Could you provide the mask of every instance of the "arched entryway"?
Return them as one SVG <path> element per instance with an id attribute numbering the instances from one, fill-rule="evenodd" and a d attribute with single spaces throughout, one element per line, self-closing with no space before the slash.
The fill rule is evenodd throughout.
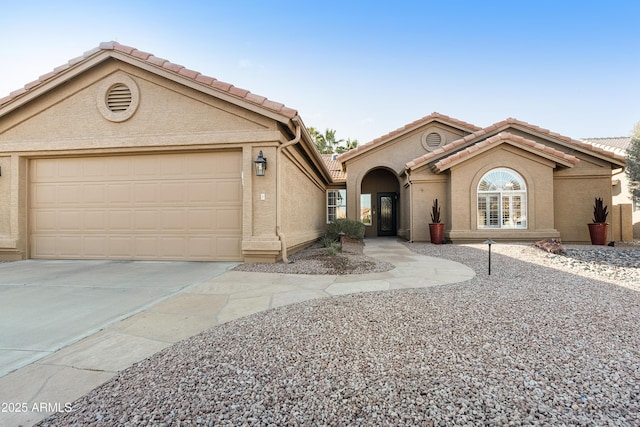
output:
<path id="1" fill-rule="evenodd" d="M 399 220 L 399 180 L 395 173 L 387 169 L 381 168 L 370 170 L 365 176 L 362 181 L 360 191 L 360 206 L 361 220 L 366 224 L 365 237 L 388 236 L 397 236 Z"/>

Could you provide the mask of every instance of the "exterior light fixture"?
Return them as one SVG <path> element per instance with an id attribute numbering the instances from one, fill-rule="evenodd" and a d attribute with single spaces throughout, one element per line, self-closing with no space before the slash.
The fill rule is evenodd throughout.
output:
<path id="1" fill-rule="evenodd" d="M 483 243 L 488 245 L 488 274 L 491 275 L 491 245 L 495 243 L 493 240 L 489 239 L 488 239 L 483 242 Z"/>
<path id="2" fill-rule="evenodd" d="M 261 149 L 260 151 L 257 158 L 254 162 L 255 164 L 255 168 L 256 176 L 264 176 L 267 168 L 267 160 L 263 155 L 263 153 Z"/>

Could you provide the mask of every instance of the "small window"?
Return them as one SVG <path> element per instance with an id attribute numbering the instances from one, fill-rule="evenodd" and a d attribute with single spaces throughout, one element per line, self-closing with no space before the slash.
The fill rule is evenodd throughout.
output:
<path id="1" fill-rule="evenodd" d="M 346 190 L 327 190 L 327 223 L 330 223 L 338 219 L 346 218 Z"/>
<path id="2" fill-rule="evenodd" d="M 478 228 L 527 228 L 527 195 L 525 182 L 517 172 L 506 168 L 498 168 L 490 171 L 482 177 L 479 183 L 477 192 Z"/>
<path id="3" fill-rule="evenodd" d="M 633 194 L 633 207 L 636 212 L 640 211 L 640 192 L 639 190 L 638 194 Z"/>
<path id="4" fill-rule="evenodd" d="M 360 218 L 361 222 L 368 226 L 372 225 L 371 197 L 371 194 L 361 194 L 361 199 L 360 203 L 361 213 Z"/>

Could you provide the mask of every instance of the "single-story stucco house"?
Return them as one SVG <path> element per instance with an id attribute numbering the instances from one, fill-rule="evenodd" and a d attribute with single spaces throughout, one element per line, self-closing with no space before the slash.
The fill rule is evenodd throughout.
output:
<path id="1" fill-rule="evenodd" d="M 440 199 L 446 238 L 454 242 L 493 240 L 533 240 L 554 237 L 573 242 L 589 242 L 588 230 L 594 197 L 601 197 L 612 207 L 612 172 L 624 167 L 625 157 L 511 118 L 483 128 L 435 113 L 344 154 L 323 159 L 296 110 L 131 47 L 109 41 L 0 99 L 0 258 L 246 261 L 275 261 L 321 237 L 328 221 L 344 216 L 366 222 L 366 236 L 396 235 L 414 241 L 429 240 L 429 212 L 433 199 Z M 612 209 L 611 238 L 621 235 L 620 210 Z"/>

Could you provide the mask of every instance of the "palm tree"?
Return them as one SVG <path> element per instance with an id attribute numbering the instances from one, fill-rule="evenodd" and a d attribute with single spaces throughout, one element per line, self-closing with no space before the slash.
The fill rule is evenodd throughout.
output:
<path id="1" fill-rule="evenodd" d="M 345 146 L 341 144 L 345 142 L 344 139 L 336 139 L 336 130 L 332 129 L 326 129 L 324 134 L 319 132 L 315 127 L 311 127 L 307 129 L 314 140 L 316 146 L 321 154 L 343 153 L 353 148 L 357 147 L 358 143 L 356 140 L 347 139 Z"/>

